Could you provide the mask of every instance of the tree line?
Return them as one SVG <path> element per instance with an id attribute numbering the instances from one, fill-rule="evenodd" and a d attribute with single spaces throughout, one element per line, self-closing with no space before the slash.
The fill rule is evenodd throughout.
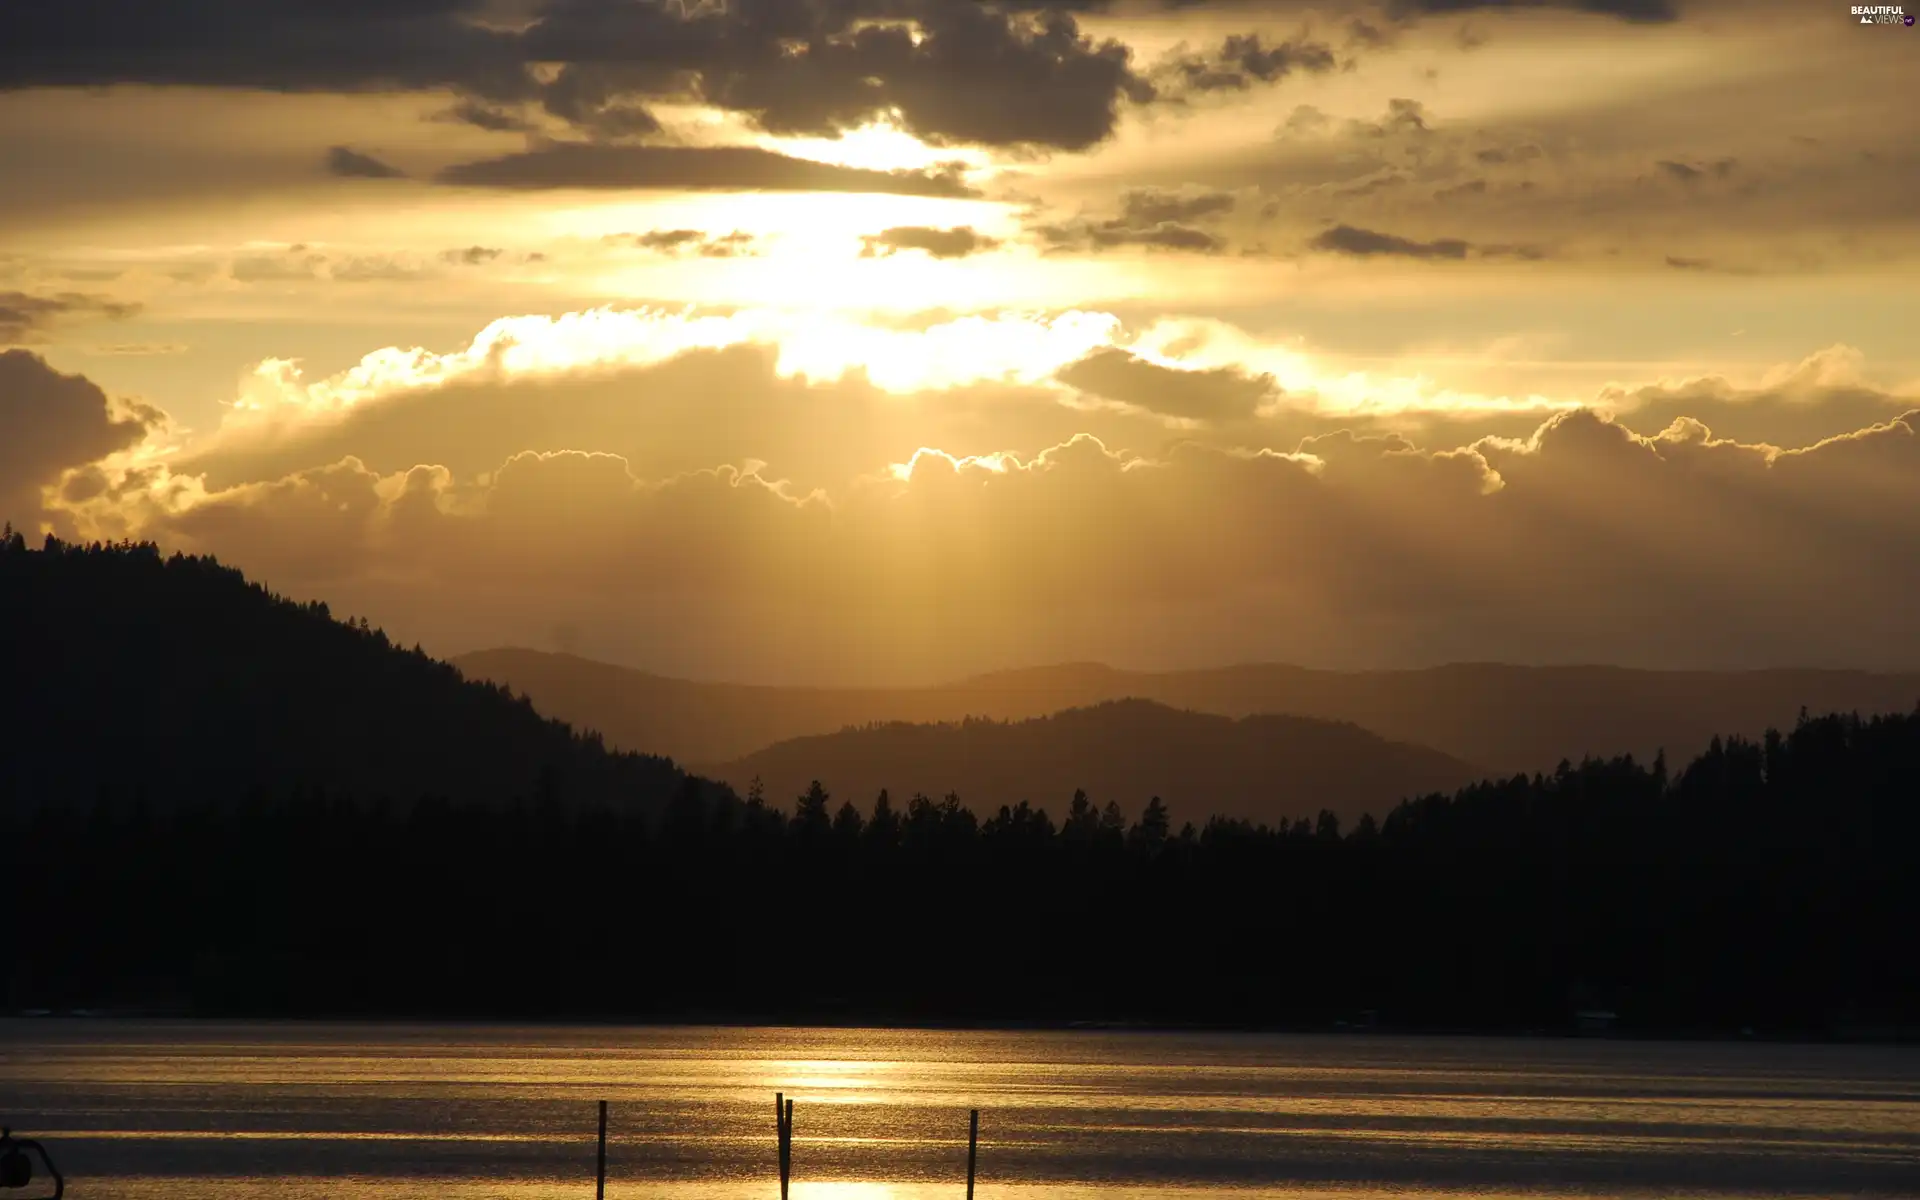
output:
<path id="1" fill-rule="evenodd" d="M 865 1020 L 1127 1020 L 1288 1026 L 1355 1020 L 1395 1027 L 1564 1029 L 1579 1009 L 1614 1010 L 1623 1029 L 1816 1034 L 1919 1024 L 1920 977 L 1910 950 L 1920 906 L 1913 797 L 1920 794 L 1920 715 L 1809 718 L 1789 733 L 1719 743 L 1670 779 L 1661 765 L 1602 759 L 1404 802 L 1383 820 L 1344 830 L 1330 812 L 1277 829 L 1220 819 L 1174 829 L 1157 803 L 1132 818 L 1076 793 L 1059 820 L 1025 802 L 979 818 L 956 797 L 840 803 L 816 785 L 790 807 L 685 785 L 657 821 L 635 811 L 569 806 L 560 795 L 489 807 L 433 797 L 406 805 L 309 793 L 163 810 L 111 793 L 86 806 L 9 811 L 2 817 L 13 944 L 4 975 L 13 1008 L 161 1004 L 204 1012 Z"/>

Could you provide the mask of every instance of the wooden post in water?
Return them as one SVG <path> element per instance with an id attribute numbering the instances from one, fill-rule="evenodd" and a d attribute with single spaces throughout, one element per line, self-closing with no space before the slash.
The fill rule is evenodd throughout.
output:
<path id="1" fill-rule="evenodd" d="M 791 1169 L 792 1101 L 785 1099 L 783 1093 L 776 1092 L 776 1121 L 781 1200 L 787 1200 Z"/>
<path id="2" fill-rule="evenodd" d="M 970 1120 L 969 1147 L 967 1169 L 967 1200 L 973 1200 L 977 1158 L 977 1140 L 979 1124 L 979 1109 L 971 1110 Z"/>
<path id="3" fill-rule="evenodd" d="M 602 1099 L 598 1104 L 598 1142 L 597 1165 L 596 1200 L 604 1200 L 605 1194 L 606 1164 L 606 1149 L 608 1114 L 608 1102 Z"/>

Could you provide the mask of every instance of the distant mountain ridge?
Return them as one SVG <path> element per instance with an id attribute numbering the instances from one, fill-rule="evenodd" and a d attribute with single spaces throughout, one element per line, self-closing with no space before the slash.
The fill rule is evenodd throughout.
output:
<path id="1" fill-rule="evenodd" d="M 1401 671 L 1339 672 L 1276 664 L 1249 664 L 1204 670 L 1139 673 L 1086 662 L 999 672 L 943 685 L 914 688 L 812 688 L 703 683 L 665 677 L 572 656 L 502 648 L 453 659 L 470 676 L 505 682 L 532 695 L 542 711 L 602 732 L 617 747 L 650 749 L 685 762 L 730 762 L 778 742 L 877 721 L 940 722 L 975 716 L 1014 721 L 1127 697 L 1231 717 L 1277 714 L 1350 722 L 1388 739 L 1423 745 L 1501 773 L 1552 769 L 1560 760 L 1631 752 L 1647 759 L 1662 748 L 1676 761 L 1701 752 L 1715 735 L 1757 736 L 1770 727 L 1791 727 L 1802 707 L 1814 712 L 1906 712 L 1920 702 L 1920 673 L 1884 674 L 1842 670 L 1664 671 L 1596 666 L 1465 664 Z"/>
<path id="2" fill-rule="evenodd" d="M 1116 801 L 1125 813 L 1136 816 L 1152 796 L 1165 801 L 1176 824 L 1221 815 L 1273 825 L 1330 810 L 1349 822 L 1365 812 L 1381 817 L 1403 798 L 1458 789 L 1483 777 L 1482 769 L 1425 747 L 1388 741 L 1349 723 L 1270 715 L 1235 718 L 1178 710 L 1144 700 L 1118 700 L 1012 723 L 980 720 L 938 724 L 885 723 L 782 742 L 730 763 L 698 768 L 744 792 L 758 778 L 770 803 L 784 806 L 817 779 L 839 800 L 850 800 L 864 811 L 883 787 L 902 806 L 916 792 L 936 798 L 955 791 L 965 805 L 982 814 L 1026 800 L 1060 818 L 1075 790 L 1083 787 L 1096 805 Z"/>
<path id="3" fill-rule="evenodd" d="M 381 631 L 335 619 L 323 604 L 301 604 L 274 595 L 211 558 L 163 557 L 150 545 L 77 546 L 53 542 L 33 551 L 17 536 L 0 543 L 0 705 L 8 714 L 0 731 L 0 803 L 90 805 L 104 795 L 118 802 L 272 802 L 300 795 L 401 803 L 436 797 L 458 803 L 559 802 L 658 812 L 679 793 L 686 776 L 665 758 L 607 751 L 600 738 L 548 719 L 500 686 L 463 679 L 457 668 L 390 643 Z"/>

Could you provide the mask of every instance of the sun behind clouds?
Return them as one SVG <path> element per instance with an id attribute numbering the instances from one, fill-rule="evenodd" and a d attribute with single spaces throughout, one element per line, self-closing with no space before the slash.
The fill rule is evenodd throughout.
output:
<path id="1" fill-rule="evenodd" d="M 915 677 L 1063 656 L 1165 664 L 1283 656 L 1354 665 L 1447 657 L 1724 662 L 1920 657 L 1912 630 L 1888 615 L 1920 576 L 1907 516 L 1920 371 L 1912 337 L 1920 161 L 1886 110 L 1911 72 L 1911 37 L 1868 32 L 1785 0 L 1565 0 L 1336 6 L 915 0 L 911 5 L 514 0 L 515 20 L 476 25 L 466 4 L 237 6 L 217 30 L 155 25 L 139 54 L 59 7 L 32 18 L 33 53 L 0 53 L 0 416 L 36 436 L 0 440 L 0 498 L 15 525 L 202 548 L 355 607 L 437 652 L 542 640 L 562 620 L 613 658 L 688 674 Z M 551 569 L 508 578 L 470 548 L 520 539 Z M 1664 618 L 1648 596 L 1712 597 Z M 1822 625 L 1834 595 L 1864 611 Z"/>

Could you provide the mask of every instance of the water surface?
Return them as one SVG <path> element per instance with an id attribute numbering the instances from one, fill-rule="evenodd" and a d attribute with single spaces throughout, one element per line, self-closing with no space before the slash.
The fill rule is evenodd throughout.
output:
<path id="1" fill-rule="evenodd" d="M 1066 1200 L 1157 1195 L 1273 1200 L 1282 1197 L 1864 1197 L 1920 1195 L 1920 1051 L 1904 1048 L 1603 1041 L 1073 1032 L 424 1026 L 0 1020 L 0 1118 L 50 1143 L 78 1200 L 278 1197 L 403 1200 L 591 1197 L 597 1099 L 611 1100 L 609 1196 L 710 1200 L 777 1196 L 773 1093 L 795 1098 L 794 1200 L 917 1200 L 963 1195 L 968 1108 L 981 1108 L 980 1200 Z"/>

